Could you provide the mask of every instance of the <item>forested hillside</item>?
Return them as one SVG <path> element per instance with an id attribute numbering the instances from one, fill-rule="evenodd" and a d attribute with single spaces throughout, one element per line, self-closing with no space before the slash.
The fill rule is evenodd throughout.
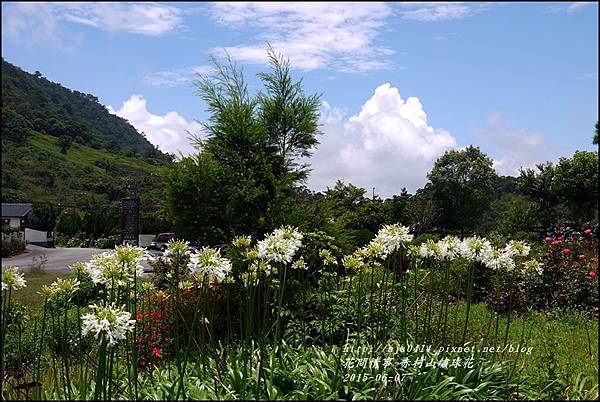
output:
<path id="1" fill-rule="evenodd" d="M 124 119 L 112 114 L 92 95 L 71 90 L 42 77 L 40 73 L 30 74 L 2 60 L 2 202 L 32 202 L 57 215 L 63 207 L 77 208 L 82 211 L 98 209 L 103 210 L 113 209 L 120 199 L 137 193 L 141 196 L 143 211 L 149 214 L 157 211 L 164 198 L 164 187 L 160 169 L 172 163 L 172 156 L 161 152 Z M 51 230 L 54 222 L 48 222 L 46 226 Z"/>

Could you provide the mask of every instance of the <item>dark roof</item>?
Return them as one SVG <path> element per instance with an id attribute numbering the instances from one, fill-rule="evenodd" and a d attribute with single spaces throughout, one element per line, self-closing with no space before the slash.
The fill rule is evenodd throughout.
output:
<path id="1" fill-rule="evenodd" d="M 26 215 L 30 212 L 32 204 L 28 203 L 2 203 L 1 209 L 2 217 L 22 217 Z"/>

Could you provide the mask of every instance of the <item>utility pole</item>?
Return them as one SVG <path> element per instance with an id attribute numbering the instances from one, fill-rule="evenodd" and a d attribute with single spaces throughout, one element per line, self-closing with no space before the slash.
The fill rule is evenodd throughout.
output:
<path id="1" fill-rule="evenodd" d="M 373 187 L 372 190 L 372 199 L 374 202 L 375 196 L 375 187 Z"/>

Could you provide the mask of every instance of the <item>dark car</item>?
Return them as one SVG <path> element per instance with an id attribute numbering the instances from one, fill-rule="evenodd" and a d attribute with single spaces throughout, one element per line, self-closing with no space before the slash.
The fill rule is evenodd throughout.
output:
<path id="1" fill-rule="evenodd" d="M 173 239 L 174 235 L 174 233 L 161 233 L 157 235 L 156 235 L 154 239 L 148 248 L 156 250 L 164 251 L 166 248 L 168 242 Z"/>

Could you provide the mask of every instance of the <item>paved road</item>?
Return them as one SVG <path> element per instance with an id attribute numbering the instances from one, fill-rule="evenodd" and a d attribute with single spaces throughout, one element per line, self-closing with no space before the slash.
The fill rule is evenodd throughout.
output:
<path id="1" fill-rule="evenodd" d="M 28 272 L 35 259 L 45 254 L 47 258 L 46 262 L 43 266 L 44 271 L 55 273 L 70 273 L 69 265 L 79 261 L 84 262 L 88 262 L 92 255 L 108 251 L 104 249 L 86 248 L 48 248 L 32 245 L 27 245 L 25 253 L 9 258 L 2 258 L 2 267 L 9 266 L 17 266 L 24 272 Z M 145 270 L 149 269 L 147 262 L 143 261 L 142 264 Z"/>

